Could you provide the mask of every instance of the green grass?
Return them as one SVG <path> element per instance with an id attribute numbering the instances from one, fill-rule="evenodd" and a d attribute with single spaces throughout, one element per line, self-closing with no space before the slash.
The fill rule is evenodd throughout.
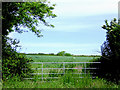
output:
<path id="1" fill-rule="evenodd" d="M 72 73 L 79 73 L 78 70 L 65 70 L 65 72 L 66 74 L 62 76 L 63 75 L 52 74 L 54 75 L 47 74 L 49 75 L 44 75 L 44 77 L 60 77 L 57 79 L 47 79 L 43 80 L 46 82 L 44 82 L 40 79 L 37 78 L 41 78 L 41 75 L 36 75 L 32 76 L 35 78 L 32 80 L 22 80 L 22 81 L 18 78 L 20 77 L 14 77 L 8 80 L 3 82 L 3 88 L 118 88 L 118 85 L 116 85 L 110 82 L 108 82 L 105 80 L 99 78 L 93 79 L 89 77 L 91 77 L 88 73 L 87 75 L 83 75 L 69 74 Z M 84 62 L 93 61 L 91 60 L 95 59 L 99 57 L 77 57 L 73 58 L 72 56 L 53 56 L 37 55 L 27 55 L 28 58 L 32 58 L 34 61 L 35 62 Z M 42 67 L 47 68 L 45 67 L 50 68 L 62 68 L 63 66 L 63 64 L 46 64 Z M 47 70 L 48 69 L 44 70 L 44 73 L 63 73 L 63 70 L 49 70 L 51 69 Z M 84 67 L 84 65 L 82 64 L 66 64 L 65 66 L 66 68 L 70 68 L 78 66 L 80 66 Z M 32 64 L 32 68 L 41 68 L 41 64 Z M 41 73 L 41 70 L 35 70 L 34 74 L 35 73 L 39 73 L 37 72 Z M 84 78 L 75 78 L 73 77 L 77 77 L 79 76 L 84 76 Z M 84 70 L 83 70 L 79 72 L 84 72 Z"/>
<path id="2" fill-rule="evenodd" d="M 66 75 L 65 75 L 62 77 L 60 79 L 49 82 L 42 82 L 39 80 L 38 79 L 34 80 L 27 80 L 19 81 L 19 78 L 17 77 L 12 78 L 9 80 L 3 83 L 3 88 L 118 88 L 118 85 L 116 85 L 110 82 L 105 81 L 107 80 L 99 79 L 100 78 L 92 79 L 88 77 L 90 76 L 86 76 L 84 79 L 82 78 L 77 79 L 79 78 L 73 78 L 73 76 L 69 74 L 68 74 Z"/>

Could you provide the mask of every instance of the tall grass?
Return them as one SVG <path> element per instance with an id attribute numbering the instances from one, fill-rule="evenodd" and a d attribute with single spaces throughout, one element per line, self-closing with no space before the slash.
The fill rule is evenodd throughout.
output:
<path id="1" fill-rule="evenodd" d="M 3 83 L 3 88 L 118 88 L 118 85 L 116 85 L 110 82 L 108 82 L 105 80 L 97 78 L 95 79 L 89 78 L 89 75 L 87 75 L 83 78 L 73 78 L 77 76 L 76 75 L 68 74 L 65 75 L 59 79 L 57 80 L 51 80 L 50 82 L 46 81 L 47 82 L 42 82 L 41 80 L 37 79 L 31 80 L 27 80 L 19 81 L 19 78 L 17 77 L 12 78 Z"/>

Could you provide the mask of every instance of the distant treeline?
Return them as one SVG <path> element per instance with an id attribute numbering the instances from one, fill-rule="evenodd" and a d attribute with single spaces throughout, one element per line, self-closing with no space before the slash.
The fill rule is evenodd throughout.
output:
<path id="1" fill-rule="evenodd" d="M 72 56 L 81 57 L 101 57 L 101 55 L 74 55 Z"/>
<path id="2" fill-rule="evenodd" d="M 28 55 L 57 55 L 53 53 L 46 54 L 44 53 L 21 53 L 19 54 Z"/>
<path id="3" fill-rule="evenodd" d="M 100 57 L 100 55 L 74 55 L 69 53 L 65 53 L 65 51 L 63 54 L 63 51 L 60 52 L 56 54 L 52 53 L 47 54 L 43 53 L 26 53 L 28 54 L 24 53 L 20 53 L 20 54 L 25 55 L 41 55 L 54 56 L 68 56 L 81 57 Z"/>

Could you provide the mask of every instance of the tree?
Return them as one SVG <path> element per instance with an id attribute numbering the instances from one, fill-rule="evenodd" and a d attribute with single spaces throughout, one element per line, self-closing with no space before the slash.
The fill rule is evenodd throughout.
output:
<path id="1" fill-rule="evenodd" d="M 110 24 L 109 26 L 107 20 L 105 20 L 106 25 L 105 26 L 104 24 L 102 28 L 108 31 L 105 33 L 107 33 L 106 37 L 107 37 L 105 42 L 104 43 L 101 48 L 102 52 L 102 56 L 109 57 L 114 57 L 116 61 L 117 59 L 118 61 L 118 59 L 120 56 L 120 25 L 117 23 L 115 17 L 114 20 L 110 22 Z"/>
<path id="2" fill-rule="evenodd" d="M 69 53 L 65 53 L 65 56 L 73 56 Z"/>
<path id="3" fill-rule="evenodd" d="M 54 18 L 57 16 L 51 11 L 53 10 L 55 5 L 50 5 L 50 3 L 46 1 L 42 2 L 43 1 L 39 2 L 3 2 L 2 5 L 2 61 L 3 59 L 2 64 L 3 64 L 2 69 L 3 79 L 10 78 L 11 76 L 18 75 L 23 77 L 27 75 L 27 74 L 24 73 L 31 71 L 30 68 L 30 64 L 26 64 L 32 60 L 26 58 L 26 57 L 17 53 L 16 48 L 19 46 L 16 44 L 20 43 L 15 39 L 14 40 L 6 36 L 10 33 L 14 31 L 21 33 L 26 32 L 25 30 L 21 30 L 21 26 L 27 27 L 28 29 L 37 35 L 37 37 L 38 37 L 42 36 L 40 30 L 37 30 L 36 25 L 37 27 L 39 22 L 40 22 L 44 24 L 46 26 L 54 27 L 53 25 L 48 23 L 48 22 L 44 19 L 48 17 L 50 18 Z M 25 72 L 21 69 L 23 68 L 27 68 L 27 70 Z M 13 44 L 16 47 L 12 47 Z M 15 29 L 12 28 L 15 27 Z"/>
<path id="4" fill-rule="evenodd" d="M 58 52 L 57 55 L 60 56 L 64 56 L 65 55 L 65 51 L 60 51 L 62 52 Z"/>
<path id="5" fill-rule="evenodd" d="M 73 56 L 69 53 L 64 52 L 66 51 L 60 51 L 62 52 L 58 52 L 57 55 L 60 56 Z"/>
<path id="6" fill-rule="evenodd" d="M 118 69 L 119 65 L 118 63 L 120 59 L 120 26 L 118 22 L 117 24 L 115 17 L 114 20 L 110 22 L 110 26 L 107 21 L 106 19 L 105 22 L 106 25 L 102 25 L 104 26 L 102 28 L 108 31 L 106 32 L 107 36 L 106 34 L 106 40 L 102 46 L 101 45 L 101 50 L 102 54 L 101 61 L 102 61 L 107 64 L 107 68 L 104 63 L 102 66 L 105 68 L 106 72 L 105 70 L 106 74 L 105 73 L 106 77 L 109 77 L 110 76 L 112 81 L 115 81 L 118 85 L 118 83 L 120 79 L 120 73 L 119 75 L 120 70 L 119 67 Z"/>
<path id="7" fill-rule="evenodd" d="M 120 26 L 118 22 L 117 23 L 115 17 L 114 20 L 110 22 L 110 25 L 109 25 L 107 20 L 105 20 L 105 24 L 107 25 L 103 25 L 102 28 L 106 30 L 106 40 L 101 47 L 101 51 L 102 55 L 100 59 L 97 60 L 101 62 L 101 64 L 97 65 L 93 64 L 92 67 L 95 66 L 93 67 L 97 67 L 99 68 L 97 72 L 97 74 L 98 76 L 106 79 L 110 81 L 117 82 L 115 83 L 119 84 L 120 78 L 120 73 L 119 75 L 120 70 L 119 67 L 119 63 L 118 63 L 120 59 Z"/>
<path id="8" fill-rule="evenodd" d="M 41 36 L 40 34 L 40 30 L 37 30 L 35 26 L 35 25 L 38 26 L 38 23 L 39 21 L 45 25 L 48 26 L 54 27 L 54 26 L 46 22 L 45 18 L 49 17 L 53 18 L 57 16 L 54 14 L 53 14 L 52 10 L 53 10 L 55 5 L 50 6 L 50 3 L 46 4 L 45 3 L 47 2 L 16 2 L 18 3 L 14 2 L 3 2 L 2 5 L 2 32 L 3 30 L 2 34 L 4 35 L 8 35 L 9 33 L 15 31 L 12 28 L 14 25 L 16 33 L 17 32 L 20 33 L 25 32 L 25 30 L 22 30 L 18 27 L 23 26 L 29 28 L 29 30 L 33 32 L 39 37 Z"/>

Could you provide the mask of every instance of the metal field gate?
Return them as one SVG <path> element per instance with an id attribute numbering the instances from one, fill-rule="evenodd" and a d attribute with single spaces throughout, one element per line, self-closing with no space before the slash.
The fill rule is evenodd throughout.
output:
<path id="1" fill-rule="evenodd" d="M 47 79 L 55 79 L 59 78 L 60 75 L 71 74 L 86 75 L 88 74 L 87 71 L 88 70 L 92 69 L 93 70 L 100 69 L 98 68 L 89 68 L 88 69 L 87 64 L 93 63 L 98 64 L 102 62 L 31 62 L 32 65 L 35 65 L 33 66 L 38 68 L 33 68 L 31 69 L 35 71 L 35 73 L 29 73 L 32 75 L 38 75 L 38 76 L 37 78 L 42 80 Z M 76 77 L 79 78 L 85 78 L 82 76 L 78 76 L 80 77 Z M 26 79 L 35 79 L 33 78 L 23 78 Z M 72 73 L 66 72 L 69 71 L 70 71 L 71 69 Z M 88 73 L 90 74 L 94 74 L 96 73 Z M 92 77 L 89 78 L 96 78 L 92 76 Z M 78 72 L 73 72 L 75 70 Z M 23 70 L 25 70 L 24 68 Z"/>

